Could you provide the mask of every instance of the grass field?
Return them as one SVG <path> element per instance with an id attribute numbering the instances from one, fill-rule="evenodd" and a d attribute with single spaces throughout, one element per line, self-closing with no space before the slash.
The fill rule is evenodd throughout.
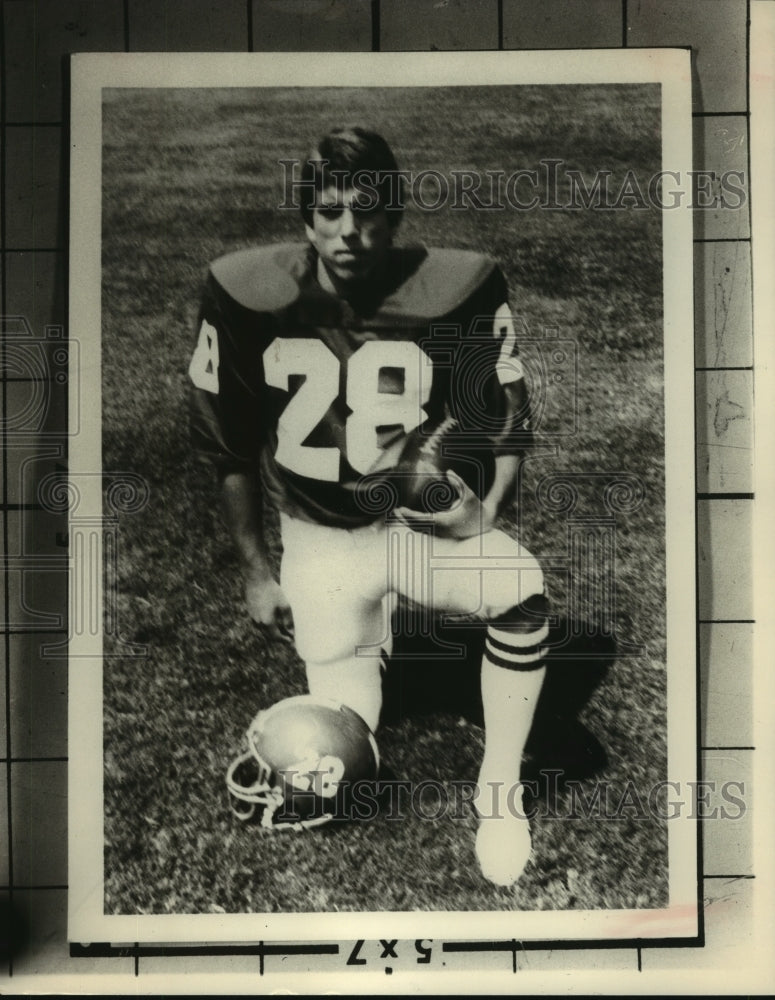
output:
<path id="1" fill-rule="evenodd" d="M 223 774 L 256 710 L 304 689 L 304 671 L 291 646 L 269 642 L 244 614 L 237 566 L 221 518 L 214 478 L 191 454 L 187 425 L 187 377 L 199 291 L 208 260 L 237 247 L 303 237 L 298 213 L 277 210 L 284 194 L 277 160 L 303 154 L 307 140 L 342 122 L 367 122 L 387 136 L 406 169 L 536 169 L 542 158 L 562 159 L 589 178 L 603 168 L 621 181 L 630 168 L 642 182 L 660 167 L 659 96 L 656 87 L 565 87 L 433 90 L 133 91 L 109 94 L 104 115 L 103 250 L 103 419 L 104 469 L 140 473 L 150 485 L 150 505 L 121 519 L 117 594 L 120 637 L 147 646 L 146 657 L 122 657 L 109 640 L 105 665 L 105 908 L 108 913 L 271 912 L 285 910 L 446 910 L 581 909 L 664 906 L 667 899 L 667 824 L 630 808 L 611 818 L 554 819 L 540 812 L 534 824 L 534 860 L 516 888 L 499 890 L 480 877 L 473 855 L 473 817 L 405 818 L 327 828 L 304 836 L 272 835 L 232 820 Z M 591 624 L 559 651 L 568 655 L 552 667 L 531 749 L 531 769 L 564 768 L 589 797 L 599 780 L 609 781 L 615 805 L 629 783 L 642 794 L 666 776 L 661 222 L 656 209 L 424 212 L 408 207 L 400 241 L 474 248 L 498 257 L 508 278 L 514 311 L 529 332 L 528 359 L 556 337 L 574 344 L 578 375 L 547 393 L 542 412 L 543 445 L 524 469 L 518 527 L 525 542 L 546 564 L 551 596 L 562 617 Z M 475 779 L 481 751 L 475 668 L 405 661 L 390 673 L 380 747 L 389 774 L 414 781 Z M 604 515 L 600 486 L 622 472 L 637 476 L 645 496 L 638 509 L 615 517 L 615 548 L 594 559 L 574 561 L 569 550 L 569 513 L 551 509 L 539 487 L 544 476 L 581 475 L 578 517 Z M 570 800 L 561 788 L 558 814 Z M 583 730 L 572 722 L 579 707 Z"/>

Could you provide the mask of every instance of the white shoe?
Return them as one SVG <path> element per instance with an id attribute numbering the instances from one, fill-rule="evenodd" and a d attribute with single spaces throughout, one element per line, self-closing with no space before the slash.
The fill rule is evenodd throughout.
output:
<path id="1" fill-rule="evenodd" d="M 476 806 L 480 817 L 480 825 L 477 832 L 475 848 L 482 873 L 490 881 L 499 886 L 508 887 L 515 883 L 521 876 L 531 855 L 532 844 L 529 820 L 523 815 L 522 791 L 521 787 L 508 807 L 503 799 L 499 804 L 498 788 L 504 788 L 501 782 L 485 782 L 480 778 L 480 796 Z"/>
<path id="2" fill-rule="evenodd" d="M 482 873 L 490 881 L 499 886 L 508 887 L 515 883 L 521 876 L 530 857 L 532 848 L 529 820 L 510 816 L 483 819 L 477 832 L 475 849 Z"/>

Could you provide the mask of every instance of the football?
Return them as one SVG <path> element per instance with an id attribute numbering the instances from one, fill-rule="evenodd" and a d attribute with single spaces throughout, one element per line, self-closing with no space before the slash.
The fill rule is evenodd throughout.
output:
<path id="1" fill-rule="evenodd" d="M 452 509 L 459 499 L 459 493 L 446 474 L 450 471 L 456 473 L 480 499 L 487 495 L 495 479 L 495 458 L 489 444 L 462 433 L 457 418 L 447 417 L 443 419 L 428 420 L 386 449 L 375 467 L 359 479 L 354 488 L 355 499 L 360 509 L 373 516 L 387 514 L 398 506 L 420 513 L 432 514 Z"/>
<path id="2" fill-rule="evenodd" d="M 452 470 L 481 500 L 489 491 L 495 478 L 495 459 L 489 445 L 473 442 L 461 434 L 458 422 L 453 416 L 440 421 L 426 421 L 408 436 L 397 464 L 391 474 L 391 481 L 395 488 L 399 506 L 423 513 L 435 513 L 451 509 L 459 499 L 459 492 L 449 480 L 447 473 Z"/>

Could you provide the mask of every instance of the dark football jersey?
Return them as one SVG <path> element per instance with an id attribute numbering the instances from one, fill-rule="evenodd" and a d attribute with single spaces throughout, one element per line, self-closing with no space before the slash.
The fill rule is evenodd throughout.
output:
<path id="1" fill-rule="evenodd" d="M 200 313 L 198 342 L 188 371 L 194 386 L 192 426 L 195 446 L 225 470 L 259 468 L 278 507 L 292 515 L 331 525 L 354 526 L 374 520 L 357 502 L 356 485 L 362 477 L 396 459 L 404 437 L 427 420 L 456 417 L 462 441 L 500 454 L 524 449 L 530 438 L 526 393 L 502 272 L 488 257 L 470 251 L 393 247 L 378 280 L 370 283 L 359 299 L 346 301 L 324 290 L 317 281 L 317 258 L 310 246 L 294 244 L 243 250 L 218 259 L 211 265 Z"/>

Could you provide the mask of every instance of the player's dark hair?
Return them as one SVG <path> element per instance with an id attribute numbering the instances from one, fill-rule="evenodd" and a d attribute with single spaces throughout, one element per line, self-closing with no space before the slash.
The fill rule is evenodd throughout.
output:
<path id="1" fill-rule="evenodd" d="M 341 191 L 348 187 L 357 186 L 376 201 L 374 207 L 384 207 L 390 227 L 394 228 L 399 224 L 403 209 L 403 183 L 393 152 L 384 138 L 377 133 L 357 126 L 335 128 L 322 138 L 303 164 L 301 174 L 302 186 L 301 212 L 306 224 L 312 225 L 316 196 L 324 187 L 333 186 Z"/>

